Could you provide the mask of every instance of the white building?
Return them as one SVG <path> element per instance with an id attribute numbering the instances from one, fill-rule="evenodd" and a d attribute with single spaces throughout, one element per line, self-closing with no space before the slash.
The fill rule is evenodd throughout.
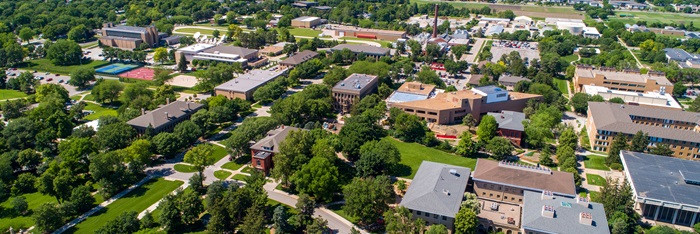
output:
<path id="1" fill-rule="evenodd" d="M 660 107 L 681 110 L 682 108 L 678 102 L 669 94 L 665 92 L 653 92 L 641 93 L 626 91 L 612 90 L 605 87 L 588 85 L 584 85 L 583 88 L 586 93 L 592 96 L 599 95 L 603 97 L 603 99 L 607 101 L 613 98 L 620 98 L 624 100 L 626 104 L 634 104 L 655 107 Z"/>
<path id="2" fill-rule="evenodd" d="M 532 19 L 532 18 L 525 16 L 517 16 L 519 17 L 515 17 L 513 21 L 515 26 L 528 26 L 532 25 L 533 20 Z"/>

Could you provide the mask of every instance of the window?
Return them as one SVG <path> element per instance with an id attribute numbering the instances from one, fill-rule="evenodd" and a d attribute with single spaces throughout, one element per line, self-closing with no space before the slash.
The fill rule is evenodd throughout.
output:
<path id="1" fill-rule="evenodd" d="M 442 220 L 447 220 L 447 217 L 446 216 L 442 216 Z"/>
<path id="2" fill-rule="evenodd" d="M 417 216 L 418 215 L 421 215 L 423 213 L 420 211 L 416 211 Z"/>
<path id="3" fill-rule="evenodd" d="M 430 213 L 426 212 L 424 213 L 425 217 L 430 217 Z"/>
<path id="4" fill-rule="evenodd" d="M 433 216 L 434 219 L 438 219 L 439 217 L 439 215 L 435 214 Z"/>
<path id="5" fill-rule="evenodd" d="M 499 197 L 500 199 L 500 195 L 496 195 L 498 199 Z"/>

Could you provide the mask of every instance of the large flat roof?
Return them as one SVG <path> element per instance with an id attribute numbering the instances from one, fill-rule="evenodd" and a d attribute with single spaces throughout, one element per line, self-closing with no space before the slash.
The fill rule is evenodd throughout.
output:
<path id="1" fill-rule="evenodd" d="M 588 234 L 606 234 L 610 233 L 604 208 L 602 204 L 593 202 L 579 203 L 577 198 L 570 198 L 559 196 L 553 196 L 550 198 L 543 198 L 542 193 L 527 191 L 524 192 L 522 215 L 522 227 L 527 230 L 537 230 L 546 233 Z M 582 224 L 580 220 L 582 213 L 590 214 L 592 221 L 591 225 L 586 224 Z M 543 216 L 543 209 L 544 205 L 550 207 L 554 210 L 554 214 L 553 218 Z"/>
<path id="2" fill-rule="evenodd" d="M 271 71 L 267 70 L 263 70 L 255 69 L 257 70 L 252 70 L 238 77 L 224 83 L 220 85 L 215 88 L 217 90 L 221 90 L 237 92 L 247 92 L 260 86 L 266 83 L 271 80 L 276 78 L 286 73 L 287 69 Z"/>
<path id="3" fill-rule="evenodd" d="M 388 55 L 390 51 L 390 49 L 367 45 L 351 44 L 340 44 L 330 49 L 332 50 L 330 51 L 339 51 L 347 48 L 348 49 L 354 53 L 363 53 L 371 55 L 377 55 L 381 56 L 384 55 Z"/>
<path id="4" fill-rule="evenodd" d="M 308 22 L 316 20 L 317 20 L 321 19 L 319 17 L 307 16 L 303 16 L 293 19 L 293 21 L 297 21 Z"/>
<path id="5" fill-rule="evenodd" d="M 645 203 L 656 203 L 667 202 L 694 207 L 697 213 L 700 209 L 700 162 L 696 161 L 685 160 L 677 158 L 627 151 L 621 151 L 620 156 L 630 183 L 639 201 L 645 199 L 653 199 Z"/>
<path id="6" fill-rule="evenodd" d="M 533 166 L 505 163 L 486 159 L 477 159 L 476 169 L 472 175 L 474 180 L 500 184 L 510 186 L 517 187 L 528 190 L 541 191 L 551 191 L 555 194 L 572 197 L 576 197 L 576 189 L 573 174 L 565 172 L 550 170 L 543 168 L 538 169 Z"/>
<path id="7" fill-rule="evenodd" d="M 232 46 L 218 45 L 220 46 L 216 46 L 205 49 L 202 51 L 203 53 L 220 54 L 233 54 L 238 55 L 241 57 L 245 57 L 251 54 L 257 53 L 258 51 L 259 50 L 244 48 L 242 47 Z"/>
<path id="8" fill-rule="evenodd" d="M 587 85 L 583 85 L 583 90 L 588 94 L 593 96 L 596 95 L 600 95 L 605 98 L 609 95 L 615 97 L 620 97 L 628 103 L 633 102 L 645 105 L 673 108 L 681 110 L 682 108 L 679 103 L 668 93 L 660 94 L 662 93 L 654 92 L 640 93 L 628 91 L 612 90 L 606 87 Z"/>
<path id="9" fill-rule="evenodd" d="M 361 93 L 362 91 L 372 87 L 371 86 L 370 83 L 378 78 L 373 75 L 361 74 L 353 73 L 342 81 L 337 83 L 332 89 L 334 91 L 344 91 L 357 92 Z"/>
<path id="10" fill-rule="evenodd" d="M 459 210 L 465 193 L 470 173 L 470 169 L 465 167 L 456 166 L 427 161 L 423 161 L 400 204 L 400 205 L 410 209 L 454 218 Z"/>
<path id="11" fill-rule="evenodd" d="M 334 30 L 349 31 L 363 32 L 381 34 L 390 35 L 401 36 L 405 34 L 407 32 L 403 31 L 385 30 L 379 29 L 375 29 L 363 28 L 355 26 L 351 26 L 341 25 L 333 24 L 335 25 L 330 25 L 330 29 Z"/>
<path id="12" fill-rule="evenodd" d="M 101 30 L 114 31 L 128 32 L 141 33 L 145 33 L 147 30 L 147 28 L 143 27 L 130 26 L 120 25 L 116 25 L 112 27 L 105 27 Z"/>
<path id="13" fill-rule="evenodd" d="M 686 130 L 641 124 L 637 124 L 632 121 L 632 116 L 672 120 L 693 123 L 700 123 L 700 113 L 688 112 L 679 110 L 665 109 L 661 111 L 657 108 L 651 107 L 611 103 L 595 102 L 589 102 L 588 107 L 590 115 L 597 129 L 614 132 L 618 132 L 632 135 L 640 131 L 646 133 L 651 137 L 692 142 L 700 142 L 700 133 L 690 130 Z"/>
<path id="14" fill-rule="evenodd" d="M 215 45 L 210 44 L 198 43 L 196 44 L 195 44 L 181 48 L 178 49 L 178 51 L 191 52 L 199 52 L 204 50 L 210 48 L 214 47 Z"/>
<path id="15" fill-rule="evenodd" d="M 597 70 L 577 68 L 576 73 L 579 77 L 588 78 L 593 78 L 597 75 L 603 75 L 606 80 L 622 81 L 631 82 L 642 83 L 646 83 L 647 79 L 655 80 L 657 84 L 661 85 L 672 86 L 673 84 L 664 76 L 660 76 L 645 74 L 633 73 L 613 71 Z"/>

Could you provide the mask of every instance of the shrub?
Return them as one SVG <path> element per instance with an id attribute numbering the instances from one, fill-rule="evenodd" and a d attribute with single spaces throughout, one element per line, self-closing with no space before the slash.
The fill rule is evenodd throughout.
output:
<path id="1" fill-rule="evenodd" d="M 610 168 L 614 170 L 618 170 L 618 171 L 623 169 L 623 166 L 619 163 L 612 163 L 610 166 Z"/>

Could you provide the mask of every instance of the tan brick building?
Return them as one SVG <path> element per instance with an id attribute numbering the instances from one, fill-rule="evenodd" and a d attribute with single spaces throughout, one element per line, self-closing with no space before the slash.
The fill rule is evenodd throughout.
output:
<path id="1" fill-rule="evenodd" d="M 361 99 L 366 96 L 376 92 L 378 87 L 377 82 L 378 81 L 377 76 L 362 74 L 352 74 L 344 80 L 338 83 L 332 88 L 333 106 L 334 108 L 342 113 L 347 113 L 351 111 L 353 105 Z"/>
<path id="2" fill-rule="evenodd" d="M 264 70 L 252 70 L 240 76 L 215 87 L 215 94 L 225 96 L 230 99 L 240 98 L 246 100 L 253 100 L 253 95 L 255 91 L 258 88 L 287 73 L 288 69 L 283 69 L 281 70 L 272 71 Z"/>
<path id="3" fill-rule="evenodd" d="M 573 79 L 574 85 L 574 92 L 585 92 L 583 86 L 588 85 L 605 87 L 613 90 L 628 91 L 641 93 L 652 92 L 669 92 L 673 90 L 673 84 L 667 79 L 663 73 L 650 72 L 647 74 L 642 74 L 637 71 L 616 71 L 613 69 L 607 69 L 603 68 L 595 71 L 591 66 L 577 66 Z"/>
<path id="4" fill-rule="evenodd" d="M 101 31 L 102 35 L 99 39 L 100 43 L 105 46 L 114 47 L 122 49 L 127 49 L 131 50 L 137 48 L 144 43 L 151 47 L 156 46 L 159 42 L 159 35 L 158 31 L 154 26 L 144 27 L 140 27 L 116 25 L 112 23 L 105 23 Z"/>
<path id="5" fill-rule="evenodd" d="M 526 106 L 528 101 L 532 99 L 539 100 L 543 100 L 541 95 L 512 92 L 493 86 L 486 86 L 453 92 L 437 94 L 434 98 L 390 104 L 391 107 L 396 107 L 407 113 L 415 115 L 429 122 L 440 124 L 452 124 L 461 122 L 463 117 L 471 113 L 475 119 L 480 120 L 482 116 L 487 114 L 488 112 L 513 111 L 521 112 Z"/>
<path id="6" fill-rule="evenodd" d="M 685 159 L 700 160 L 700 114 L 678 110 L 661 110 L 651 107 L 609 103 L 589 102 L 588 107 L 587 129 L 592 149 L 598 151 L 609 152 L 611 146 L 615 136 L 619 133 L 626 135 L 628 140 L 631 140 L 633 135 L 640 131 L 648 134 L 650 142 L 648 148 L 655 147 L 659 144 L 666 144 L 674 152 L 672 156 Z"/>
<path id="7" fill-rule="evenodd" d="M 291 25 L 292 27 L 303 28 L 312 28 L 321 24 L 322 23 L 322 19 L 318 17 L 308 16 L 303 16 L 293 19 L 292 18 Z"/>
<path id="8" fill-rule="evenodd" d="M 335 25 L 327 25 L 326 29 L 332 30 L 335 36 L 342 37 L 351 37 L 373 39 L 392 41 L 402 38 L 406 38 L 406 32 L 404 31 L 383 30 L 379 29 L 373 29 L 363 28 L 355 26 Z"/>

